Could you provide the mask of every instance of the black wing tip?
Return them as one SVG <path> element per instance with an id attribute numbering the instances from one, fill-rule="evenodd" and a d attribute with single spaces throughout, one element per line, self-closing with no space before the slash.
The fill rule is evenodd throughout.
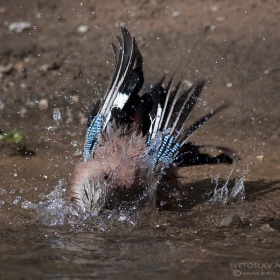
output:
<path id="1" fill-rule="evenodd" d="M 130 33 L 127 28 L 126 28 L 122 26 L 121 25 L 121 30 L 123 34 L 126 33 L 130 35 Z"/>
<path id="2" fill-rule="evenodd" d="M 196 90 L 194 91 L 198 91 L 200 93 L 203 89 L 206 82 L 207 81 L 203 78 L 201 78 L 196 81 L 198 82 L 196 82 L 191 86 Z"/>
<path id="3" fill-rule="evenodd" d="M 131 35 L 131 34 L 128 30 L 128 29 L 122 26 L 121 29 L 122 36 L 125 41 L 126 36 L 127 37 L 134 42 L 135 42 L 135 37 Z"/>
<path id="4" fill-rule="evenodd" d="M 228 164 L 232 164 L 241 160 L 241 158 L 235 154 L 236 153 L 231 150 L 223 147 L 215 146 L 199 145 L 195 145 L 191 142 L 189 142 L 185 144 L 180 148 L 180 153 L 175 162 L 176 163 L 177 161 L 177 167 L 190 166 L 199 165 L 203 165 Z M 216 156 L 212 156 L 207 153 L 201 152 L 200 149 L 206 147 L 210 147 L 219 150 L 220 154 Z"/>
<path id="5" fill-rule="evenodd" d="M 211 118 L 214 114 L 215 115 L 220 112 L 224 110 L 230 108 L 228 107 L 232 106 L 232 102 L 227 102 L 221 105 L 211 112 Z"/>

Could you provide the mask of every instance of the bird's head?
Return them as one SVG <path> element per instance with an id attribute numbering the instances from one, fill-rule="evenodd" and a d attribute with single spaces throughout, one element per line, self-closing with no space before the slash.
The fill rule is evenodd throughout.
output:
<path id="1" fill-rule="evenodd" d="M 112 169 L 109 163 L 105 164 L 107 163 L 91 160 L 84 163 L 79 163 L 76 167 L 74 171 L 74 175 L 70 192 L 70 200 L 76 202 L 80 205 L 86 209 L 91 209 L 97 204 L 104 204 L 104 200 L 109 187 L 112 176 Z"/>
<path id="2" fill-rule="evenodd" d="M 137 171 L 137 167 L 133 159 L 127 158 L 121 158 L 117 160 L 111 159 L 107 161 L 103 158 L 102 160 L 92 159 L 87 162 L 77 164 L 74 171 L 74 175 L 70 191 L 70 200 L 74 201 L 87 210 L 95 208 L 98 209 L 102 207 L 106 202 L 107 197 L 110 192 L 116 189 L 125 188 L 131 188 L 136 182 L 138 173 Z"/>

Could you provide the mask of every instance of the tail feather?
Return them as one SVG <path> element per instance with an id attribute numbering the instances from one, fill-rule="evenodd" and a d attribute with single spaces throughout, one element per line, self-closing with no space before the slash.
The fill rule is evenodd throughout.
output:
<path id="1" fill-rule="evenodd" d="M 170 95 L 169 99 L 166 99 L 166 103 L 167 103 L 165 115 L 166 115 L 166 119 L 163 123 L 163 128 L 162 130 L 168 129 L 170 127 L 171 119 L 172 121 L 172 116 L 174 112 L 174 109 L 176 105 L 177 99 L 178 101 L 180 94 L 179 96 L 181 85 L 182 85 L 182 81 L 179 81 L 176 86 L 175 89 Z M 172 90 L 172 88 L 169 89 Z"/>
<path id="2" fill-rule="evenodd" d="M 199 165 L 214 164 L 225 163 L 232 164 L 236 158 L 236 156 L 234 152 L 226 148 L 222 147 L 215 146 L 213 147 L 202 145 L 194 145 L 193 143 L 189 142 L 181 146 L 179 150 L 180 150 L 179 154 L 175 160 L 174 161 L 174 162 L 177 167 Z M 206 153 L 200 151 L 200 150 L 205 147 L 209 148 L 213 148 L 221 152 L 223 152 L 218 155 L 213 157 Z"/>
<path id="3" fill-rule="evenodd" d="M 163 129 L 162 124 L 164 124 L 166 120 L 166 111 L 170 104 L 169 103 L 169 99 L 172 92 L 173 85 L 174 81 L 174 76 L 169 82 L 165 90 L 166 97 L 165 100 L 163 110 L 163 116 L 160 121 L 159 128 L 160 126 L 161 130 Z M 163 83 L 163 80 L 162 81 Z"/>
<path id="4" fill-rule="evenodd" d="M 176 139 L 178 142 L 178 136 L 181 135 L 185 124 L 185 122 L 192 110 L 198 99 L 204 84 L 204 82 L 202 81 L 193 86 L 188 90 L 185 93 L 182 97 L 182 102 L 183 104 L 173 125 L 174 129 L 176 129 L 177 133 Z"/>
<path id="5" fill-rule="evenodd" d="M 150 93 L 145 93 L 140 99 L 135 111 L 136 113 L 134 117 L 134 121 L 139 124 L 142 131 L 143 136 L 147 135 L 151 126 L 150 111 L 151 111 L 153 106 L 153 102 L 152 97 Z"/>

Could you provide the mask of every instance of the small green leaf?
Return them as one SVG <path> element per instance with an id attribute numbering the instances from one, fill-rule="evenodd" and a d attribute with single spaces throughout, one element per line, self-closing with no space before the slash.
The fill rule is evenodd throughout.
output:
<path id="1" fill-rule="evenodd" d="M 4 141 L 6 143 L 17 143 L 21 141 L 22 140 L 22 136 L 21 136 L 20 132 L 16 131 L 18 130 L 15 130 L 11 131 L 7 133 L 1 134 L 0 136 L 0 140 Z"/>

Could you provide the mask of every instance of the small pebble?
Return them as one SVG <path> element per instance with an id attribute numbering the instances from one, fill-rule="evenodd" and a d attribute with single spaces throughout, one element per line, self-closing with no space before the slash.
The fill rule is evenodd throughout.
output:
<path id="1" fill-rule="evenodd" d="M 219 221 L 218 226 L 218 227 L 222 228 L 223 227 L 238 226 L 241 222 L 239 215 L 238 215 L 234 213 L 233 213 L 231 214 L 230 214 L 224 217 Z"/>
<path id="2" fill-rule="evenodd" d="M 218 17 L 215 19 L 219 22 L 221 22 L 225 21 L 225 18 L 221 16 L 222 17 Z"/>
<path id="3" fill-rule="evenodd" d="M 49 64 L 44 64 L 39 67 L 41 71 L 42 69 L 45 73 L 46 72 L 50 69 Z"/>
<path id="4" fill-rule="evenodd" d="M 78 33 L 83 34 L 87 32 L 88 30 L 88 26 L 84 25 L 82 25 L 77 28 Z"/>
<path id="5" fill-rule="evenodd" d="M 72 98 L 73 103 L 78 103 L 79 101 L 79 97 L 76 95 L 75 94 Z"/>
<path id="6" fill-rule="evenodd" d="M 80 113 L 78 114 L 80 119 L 80 123 L 82 124 L 87 122 L 88 118 L 85 117 L 82 112 L 78 112 Z"/>
<path id="7" fill-rule="evenodd" d="M 7 8 L 5 7 L 0 7 L 0 14 L 2 14 L 6 12 L 7 10 Z"/>
<path id="8" fill-rule="evenodd" d="M 24 30 L 29 29 L 33 26 L 32 25 L 30 22 L 14 22 L 8 25 L 10 26 L 8 27 L 10 31 L 14 31 L 18 33 L 20 33 Z"/>
<path id="9" fill-rule="evenodd" d="M 233 87 L 232 86 L 232 83 L 228 83 L 225 85 L 229 88 Z"/>
<path id="10" fill-rule="evenodd" d="M 219 7 L 217 6 L 211 6 L 210 9 L 212 12 L 217 12 L 219 9 Z"/>
<path id="11" fill-rule="evenodd" d="M 34 108 L 36 104 L 36 102 L 30 100 L 26 100 L 28 101 L 24 104 L 29 108 Z"/>
<path id="12" fill-rule="evenodd" d="M 42 99 L 40 100 L 38 105 L 40 109 L 45 109 L 43 110 L 48 109 L 48 100 L 46 99 Z"/>
<path id="13" fill-rule="evenodd" d="M 13 69 L 14 65 L 12 63 L 8 63 L 6 66 L 0 65 L 0 73 L 8 73 Z"/>
<path id="14" fill-rule="evenodd" d="M 262 161 L 264 157 L 263 155 L 259 155 L 255 157 L 257 158 L 255 159 Z"/>
<path id="15" fill-rule="evenodd" d="M 274 229 L 268 224 L 263 224 L 261 227 L 262 230 L 267 231 L 274 231 Z"/>
<path id="16" fill-rule="evenodd" d="M 3 110 L 5 106 L 4 102 L 0 99 L 0 110 Z"/>
<path id="17" fill-rule="evenodd" d="M 172 16 L 174 17 L 178 17 L 179 15 L 179 11 L 173 11 Z"/>
<path id="18" fill-rule="evenodd" d="M 72 123 L 73 121 L 73 117 L 69 116 L 71 117 L 69 117 L 66 119 L 66 123 Z"/>
<path id="19" fill-rule="evenodd" d="M 19 114 L 21 118 L 24 118 L 27 112 L 27 110 L 24 106 L 20 111 Z"/>

